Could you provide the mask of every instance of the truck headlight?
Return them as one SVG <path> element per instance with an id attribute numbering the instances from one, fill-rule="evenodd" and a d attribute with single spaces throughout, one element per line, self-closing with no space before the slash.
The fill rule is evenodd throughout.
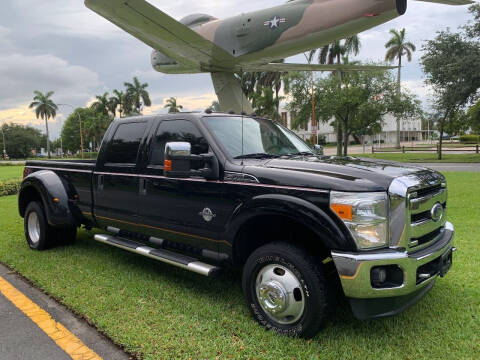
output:
<path id="1" fill-rule="evenodd" d="M 371 249 L 385 247 L 388 243 L 388 197 L 386 193 L 358 193 L 336 192 L 331 191 L 330 207 L 340 218 L 345 224 L 350 231 L 356 243 L 358 249 Z"/>

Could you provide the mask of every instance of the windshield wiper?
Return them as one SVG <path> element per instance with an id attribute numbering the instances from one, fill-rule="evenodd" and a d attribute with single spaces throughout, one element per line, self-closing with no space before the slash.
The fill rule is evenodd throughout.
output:
<path id="1" fill-rule="evenodd" d="M 253 153 L 251 154 L 241 155 L 234 158 L 235 159 L 259 159 L 272 158 L 276 158 L 279 156 L 277 155 L 270 154 L 264 153 Z"/>

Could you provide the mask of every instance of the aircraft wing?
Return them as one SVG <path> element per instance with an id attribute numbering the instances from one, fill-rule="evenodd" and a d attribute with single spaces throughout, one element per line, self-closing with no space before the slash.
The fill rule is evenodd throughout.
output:
<path id="1" fill-rule="evenodd" d="M 252 72 L 260 72 L 267 71 L 276 72 L 299 71 L 342 71 L 346 72 L 353 71 L 381 71 L 395 69 L 399 67 L 395 66 L 388 66 L 366 65 L 353 65 L 345 64 L 347 65 L 329 64 L 303 64 L 281 63 L 272 63 L 263 65 L 262 64 L 256 65 L 255 64 L 249 65 L 245 65 L 242 69 L 243 71 Z"/>
<path id="2" fill-rule="evenodd" d="M 150 4 L 144 0 L 85 0 L 85 5 L 92 10 L 156 50 L 160 51 L 177 62 L 193 69 L 202 71 L 203 67 L 214 67 L 220 69 L 234 65 L 234 57 L 224 50 Z"/>
<path id="3" fill-rule="evenodd" d="M 415 1 L 429 2 L 442 4 L 449 5 L 464 5 L 473 4 L 474 2 L 475 1 L 467 0 L 417 0 Z"/>

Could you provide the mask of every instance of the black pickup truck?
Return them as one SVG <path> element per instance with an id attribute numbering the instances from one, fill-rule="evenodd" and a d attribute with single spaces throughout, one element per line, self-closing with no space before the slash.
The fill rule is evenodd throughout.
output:
<path id="1" fill-rule="evenodd" d="M 447 191 L 445 178 L 437 172 L 419 167 L 406 167 L 401 164 L 348 157 L 328 157 L 318 155 L 291 131 L 268 119 L 216 113 L 179 114 L 115 119 L 105 135 L 97 161 L 28 161 L 18 201 L 20 215 L 24 218 L 26 238 L 31 249 L 43 250 L 60 241 L 73 241 L 79 227 L 98 228 L 111 235 L 94 235 L 97 241 L 207 276 L 212 276 L 225 266 L 243 268 L 243 289 L 253 316 L 265 327 L 287 335 L 310 337 L 318 332 L 328 312 L 334 281 L 341 285 L 356 317 L 363 319 L 393 315 L 413 304 L 432 288 L 437 278 L 446 274 L 452 263 L 454 228 L 446 219 Z"/>

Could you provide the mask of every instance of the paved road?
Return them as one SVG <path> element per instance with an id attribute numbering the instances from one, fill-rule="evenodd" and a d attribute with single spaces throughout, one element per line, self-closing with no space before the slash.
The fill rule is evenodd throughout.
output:
<path id="1" fill-rule="evenodd" d="M 411 165 L 423 166 L 441 172 L 480 172 L 480 163 L 420 163 L 415 163 L 410 164 Z"/>
<path id="2" fill-rule="evenodd" d="M 34 316 L 29 317 L 18 308 L 18 303 L 14 305 L 12 299 L 8 299 L 4 288 L 0 290 L 0 360 L 41 360 L 46 359 L 64 360 L 72 358 L 65 351 L 60 348 L 53 338 L 47 335 L 48 331 L 43 330 L 31 320 Z M 62 325 L 91 350 L 103 359 L 122 360 L 130 359 L 130 357 L 84 321 L 79 319 L 64 307 L 33 287 L 4 267 L 0 264 L 0 278 L 2 278 L 33 302 L 32 306 L 37 305 L 46 312 L 58 323 Z"/>

